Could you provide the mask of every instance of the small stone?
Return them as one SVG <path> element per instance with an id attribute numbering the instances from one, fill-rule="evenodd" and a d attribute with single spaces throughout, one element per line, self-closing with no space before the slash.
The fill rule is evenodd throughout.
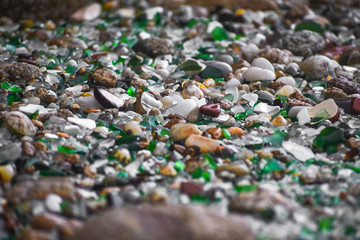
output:
<path id="1" fill-rule="evenodd" d="M 180 141 L 184 140 L 188 137 L 193 134 L 201 134 L 201 132 L 195 124 L 174 124 L 170 129 L 169 136 L 175 141 Z"/>
<path id="2" fill-rule="evenodd" d="M 129 131 L 134 135 L 141 136 L 143 134 L 143 130 L 141 128 L 139 123 L 135 121 L 130 121 L 126 123 L 124 127 L 125 129 L 125 131 Z"/>
<path id="3" fill-rule="evenodd" d="M 221 173 L 225 171 L 231 173 L 235 174 L 236 177 L 241 177 L 249 174 L 249 169 L 246 168 L 246 167 L 236 164 L 227 164 L 222 166 L 216 167 L 215 171 L 216 175 L 221 176 Z"/>
<path id="4" fill-rule="evenodd" d="M 77 118 L 73 117 L 68 117 L 67 120 L 68 121 L 77 125 L 83 127 L 87 129 L 93 130 L 96 126 L 96 124 L 94 120 L 90 119 Z"/>
<path id="5" fill-rule="evenodd" d="M 195 98 L 199 99 L 203 98 L 204 94 L 201 90 L 200 88 L 195 85 L 191 85 L 187 87 L 181 92 L 181 94 L 184 99 L 188 99 L 192 97 L 197 97 Z"/>
<path id="6" fill-rule="evenodd" d="M 196 101 L 192 99 L 186 99 L 182 101 L 181 101 L 174 107 L 173 112 L 181 115 L 185 118 L 187 118 L 191 112 L 197 109 L 198 107 Z"/>
<path id="7" fill-rule="evenodd" d="M 27 156 L 33 156 L 35 153 L 35 149 L 34 145 L 30 142 L 26 141 L 23 141 L 22 144 L 22 153 L 26 155 Z"/>
<path id="8" fill-rule="evenodd" d="M 173 53 L 174 49 L 174 45 L 171 40 L 156 37 L 152 37 L 142 40 L 138 41 L 133 47 L 133 50 L 137 52 L 141 52 L 150 57 L 155 57 L 159 55 L 164 55 Z"/>
<path id="9" fill-rule="evenodd" d="M 105 87 L 112 88 L 116 87 L 116 85 L 118 80 L 117 76 L 115 72 L 109 69 L 102 69 L 98 68 L 93 72 L 91 76 L 94 83 Z"/>
<path id="10" fill-rule="evenodd" d="M 41 76 L 41 72 L 39 68 L 36 66 L 24 62 L 20 62 L 18 63 L 14 63 L 10 66 L 5 69 L 5 71 L 9 74 L 12 79 L 17 80 L 23 79 L 26 81 L 28 81 L 39 78 Z"/>
<path id="11" fill-rule="evenodd" d="M 168 176 L 173 176 L 174 178 L 177 174 L 177 172 L 172 165 L 173 164 L 167 164 L 166 166 L 162 167 L 159 171 L 160 174 Z"/>
<path id="12" fill-rule="evenodd" d="M 95 87 L 94 90 L 94 96 L 96 99 L 103 107 L 108 108 L 116 108 L 118 109 L 124 106 L 124 101 L 106 90 L 101 88 Z"/>
<path id="13" fill-rule="evenodd" d="M 276 95 L 280 95 L 288 97 L 292 94 L 294 93 L 294 89 L 293 87 L 289 85 L 286 85 L 284 86 L 276 92 Z"/>
<path id="14" fill-rule="evenodd" d="M 231 136 L 235 136 L 240 137 L 244 135 L 245 134 L 243 130 L 241 128 L 237 127 L 232 127 L 228 128 L 229 133 L 230 131 Z"/>
<path id="15" fill-rule="evenodd" d="M 70 16 L 70 19 L 74 21 L 90 21 L 95 19 L 99 17 L 101 12 L 101 5 L 97 3 L 93 3 L 78 10 Z"/>
<path id="16" fill-rule="evenodd" d="M 194 146 L 199 148 L 200 149 L 200 153 L 213 152 L 215 152 L 217 147 L 220 146 L 220 143 L 213 139 L 204 137 L 203 136 L 192 134 L 194 135 L 190 135 L 185 141 L 185 146 L 187 147 Z"/>
<path id="17" fill-rule="evenodd" d="M 311 77 L 319 79 L 327 77 L 329 75 L 333 75 L 334 71 L 334 67 L 332 61 L 328 58 L 324 56 L 320 55 L 315 55 L 317 56 L 312 56 L 308 58 L 301 63 L 299 63 L 301 70 Z"/>
<path id="18" fill-rule="evenodd" d="M 289 50 L 296 55 L 305 56 L 311 56 L 324 50 L 325 46 L 325 42 L 322 36 L 319 34 L 315 32 L 307 30 L 304 30 L 296 32 L 286 35 L 283 41 L 284 43 L 284 47 Z"/>
<path id="19" fill-rule="evenodd" d="M 289 154 L 293 155 L 296 159 L 301 161 L 304 162 L 307 160 L 314 158 L 315 156 L 311 149 L 307 147 L 300 145 L 290 141 L 283 141 L 282 146 Z"/>
<path id="20" fill-rule="evenodd" d="M 275 126 L 285 126 L 287 125 L 287 121 L 283 116 L 279 115 L 270 122 Z"/>
<path id="21" fill-rule="evenodd" d="M 252 81 L 265 80 L 269 81 L 270 80 L 275 80 L 276 78 L 274 72 L 264 69 L 257 67 L 250 67 L 244 74 L 243 78 L 247 80 L 248 81 Z"/>
<path id="22" fill-rule="evenodd" d="M 201 106 L 199 110 L 201 111 L 199 112 L 205 115 L 215 117 L 215 118 L 219 116 L 221 112 L 220 105 L 218 104 L 206 104 L 202 106 Z"/>
<path id="23" fill-rule="evenodd" d="M 330 79 L 332 80 L 327 81 L 327 87 L 330 88 L 338 88 L 343 90 L 344 92 L 345 93 L 349 95 L 351 94 L 355 94 L 360 93 L 360 84 L 354 81 L 340 76 L 341 77 Z"/>
<path id="24" fill-rule="evenodd" d="M 195 195 L 202 195 L 204 192 L 203 187 L 200 183 L 192 182 L 181 182 L 180 187 L 180 192 L 186 194 L 190 196 Z"/>
<path id="25" fill-rule="evenodd" d="M 7 164 L 5 165 L 1 165 L 0 168 L 0 178 L 2 183 L 5 183 L 10 182 L 15 175 L 16 172 L 14 168 L 11 164 Z"/>
<path id="26" fill-rule="evenodd" d="M 275 70 L 272 64 L 266 59 L 262 57 L 258 57 L 260 58 L 256 58 L 252 61 L 251 65 L 254 67 L 257 67 L 268 70 L 272 72 L 275 72 Z"/>
<path id="27" fill-rule="evenodd" d="M 212 138 L 216 139 L 220 139 L 223 135 L 222 130 L 221 128 L 209 128 L 205 131 L 210 134 Z"/>
<path id="28" fill-rule="evenodd" d="M 210 67 L 218 69 L 224 75 L 222 76 L 226 76 L 233 71 L 231 66 L 227 63 L 218 61 L 205 61 L 204 64 L 208 67 Z"/>
<path id="29" fill-rule="evenodd" d="M 33 123 L 26 115 L 21 112 L 17 111 L 13 111 L 5 114 L 5 118 L 7 125 L 11 131 L 12 131 L 17 134 L 27 136 L 33 136 L 35 135 L 37 130 L 34 124 Z"/>
<path id="30" fill-rule="evenodd" d="M 55 213 L 60 213 L 61 211 L 61 204 L 63 200 L 62 199 L 59 195 L 55 194 L 50 194 L 46 197 L 45 201 L 45 205 L 48 210 Z"/>
<path id="31" fill-rule="evenodd" d="M 290 56 L 293 54 L 287 50 L 283 50 L 276 48 L 266 48 L 266 49 L 260 52 L 259 56 L 265 58 L 271 62 L 271 63 L 288 64 L 290 61 Z"/>
<path id="32" fill-rule="evenodd" d="M 296 81 L 295 81 L 293 77 L 289 76 L 284 76 L 286 77 L 281 77 L 276 80 L 276 82 L 280 82 L 284 83 L 293 87 L 297 87 Z"/>
<path id="33" fill-rule="evenodd" d="M 114 156 L 120 163 L 127 164 L 131 161 L 131 155 L 129 150 L 125 148 L 120 148 L 122 149 L 117 149 L 114 154 Z"/>
<path id="34" fill-rule="evenodd" d="M 34 142 L 34 146 L 37 151 L 45 152 L 47 151 L 47 147 L 46 146 L 43 142 L 37 141 L 38 142 Z"/>
<path id="35" fill-rule="evenodd" d="M 66 125 L 64 128 L 64 132 L 70 136 L 77 136 L 77 135 L 80 131 L 80 130 L 79 126 L 73 125 Z"/>

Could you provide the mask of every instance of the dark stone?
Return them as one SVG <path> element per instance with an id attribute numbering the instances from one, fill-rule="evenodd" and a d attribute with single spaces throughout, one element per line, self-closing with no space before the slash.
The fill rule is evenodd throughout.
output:
<path id="1" fill-rule="evenodd" d="M 66 19 L 74 12 L 78 9 L 94 1 L 95 0 L 79 0 L 75 1 L 69 0 L 60 1 L 42 0 L 19 0 L 15 1 L 7 0 L 1 0 L 0 16 L 6 16 L 14 20 L 27 19 L 40 20 L 45 21 L 49 19 L 53 19 L 55 20 L 62 19 Z"/>
<path id="2" fill-rule="evenodd" d="M 174 52 L 174 45 L 171 40 L 167 39 L 164 39 L 156 37 L 152 37 L 150 38 L 138 41 L 133 47 L 133 50 L 137 52 L 141 52 L 146 55 L 150 57 L 155 57 L 159 55 L 161 55 L 170 54 Z"/>
<path id="3" fill-rule="evenodd" d="M 23 79 L 27 81 L 31 81 L 30 80 L 39 78 L 41 76 L 41 72 L 39 68 L 36 66 L 23 62 L 19 62 L 21 63 L 15 63 L 5 69 L 5 71 L 9 74 L 12 79 L 17 80 Z"/>

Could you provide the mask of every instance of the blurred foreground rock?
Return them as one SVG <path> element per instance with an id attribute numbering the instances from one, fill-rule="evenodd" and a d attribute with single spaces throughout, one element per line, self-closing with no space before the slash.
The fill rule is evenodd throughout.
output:
<path id="1" fill-rule="evenodd" d="M 198 240 L 202 239 L 213 240 L 229 240 L 236 239 L 249 240 L 256 239 L 244 220 L 240 216 L 230 215 L 225 217 L 208 208 L 198 206 L 196 207 L 174 206 L 160 206 L 158 207 L 153 207 L 118 209 L 109 211 L 101 215 L 94 217 L 88 221 L 86 225 L 76 233 L 72 239 L 81 240 L 105 239 L 110 240 L 120 239 L 135 240 L 145 239 L 150 240 L 165 240 L 170 239 L 185 240 Z"/>

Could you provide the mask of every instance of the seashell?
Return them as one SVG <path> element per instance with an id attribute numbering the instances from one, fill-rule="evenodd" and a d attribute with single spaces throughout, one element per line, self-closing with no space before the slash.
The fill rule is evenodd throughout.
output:
<path id="1" fill-rule="evenodd" d="M 13 111 L 6 114 L 5 115 L 5 119 L 9 129 L 10 130 L 15 133 L 20 135 L 29 136 L 33 136 L 35 135 L 37 130 L 35 126 L 31 120 L 24 114 L 21 112 L 17 111 Z"/>

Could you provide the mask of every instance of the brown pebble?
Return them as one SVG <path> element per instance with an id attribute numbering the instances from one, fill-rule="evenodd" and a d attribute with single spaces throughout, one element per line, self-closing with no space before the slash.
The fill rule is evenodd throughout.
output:
<path id="1" fill-rule="evenodd" d="M 97 173 L 92 171 L 93 170 L 91 170 L 89 165 L 86 165 L 84 168 L 84 174 L 89 177 L 91 178 L 95 178 L 97 175 Z"/>
<path id="2" fill-rule="evenodd" d="M 244 135 L 244 132 L 241 128 L 237 127 L 231 127 L 229 128 L 228 129 L 229 133 L 230 131 L 231 136 L 236 136 L 240 137 Z"/>
<path id="3" fill-rule="evenodd" d="M 73 164 L 74 163 L 80 162 L 81 160 L 79 155 L 77 154 L 68 154 L 67 159 L 67 161 Z"/>
<path id="4" fill-rule="evenodd" d="M 35 152 L 35 148 L 33 144 L 30 142 L 24 141 L 23 140 L 22 145 L 23 154 L 27 156 L 34 156 Z"/>
<path id="5" fill-rule="evenodd" d="M 84 109 L 83 112 L 84 114 L 95 113 L 101 112 L 101 110 L 99 109 L 92 109 L 86 108 L 88 109 Z"/>
<path id="6" fill-rule="evenodd" d="M 60 137 L 69 138 L 69 135 L 65 133 L 61 132 L 57 132 L 56 135 Z"/>
<path id="7" fill-rule="evenodd" d="M 216 139 L 220 139 L 222 136 L 222 129 L 220 128 L 210 128 L 205 131 L 210 134 L 212 137 L 212 138 Z"/>
<path id="8" fill-rule="evenodd" d="M 39 142 L 35 142 L 34 145 L 34 146 L 37 151 L 41 151 L 46 152 L 47 150 L 47 149 L 46 145 L 42 142 L 38 141 Z"/>

